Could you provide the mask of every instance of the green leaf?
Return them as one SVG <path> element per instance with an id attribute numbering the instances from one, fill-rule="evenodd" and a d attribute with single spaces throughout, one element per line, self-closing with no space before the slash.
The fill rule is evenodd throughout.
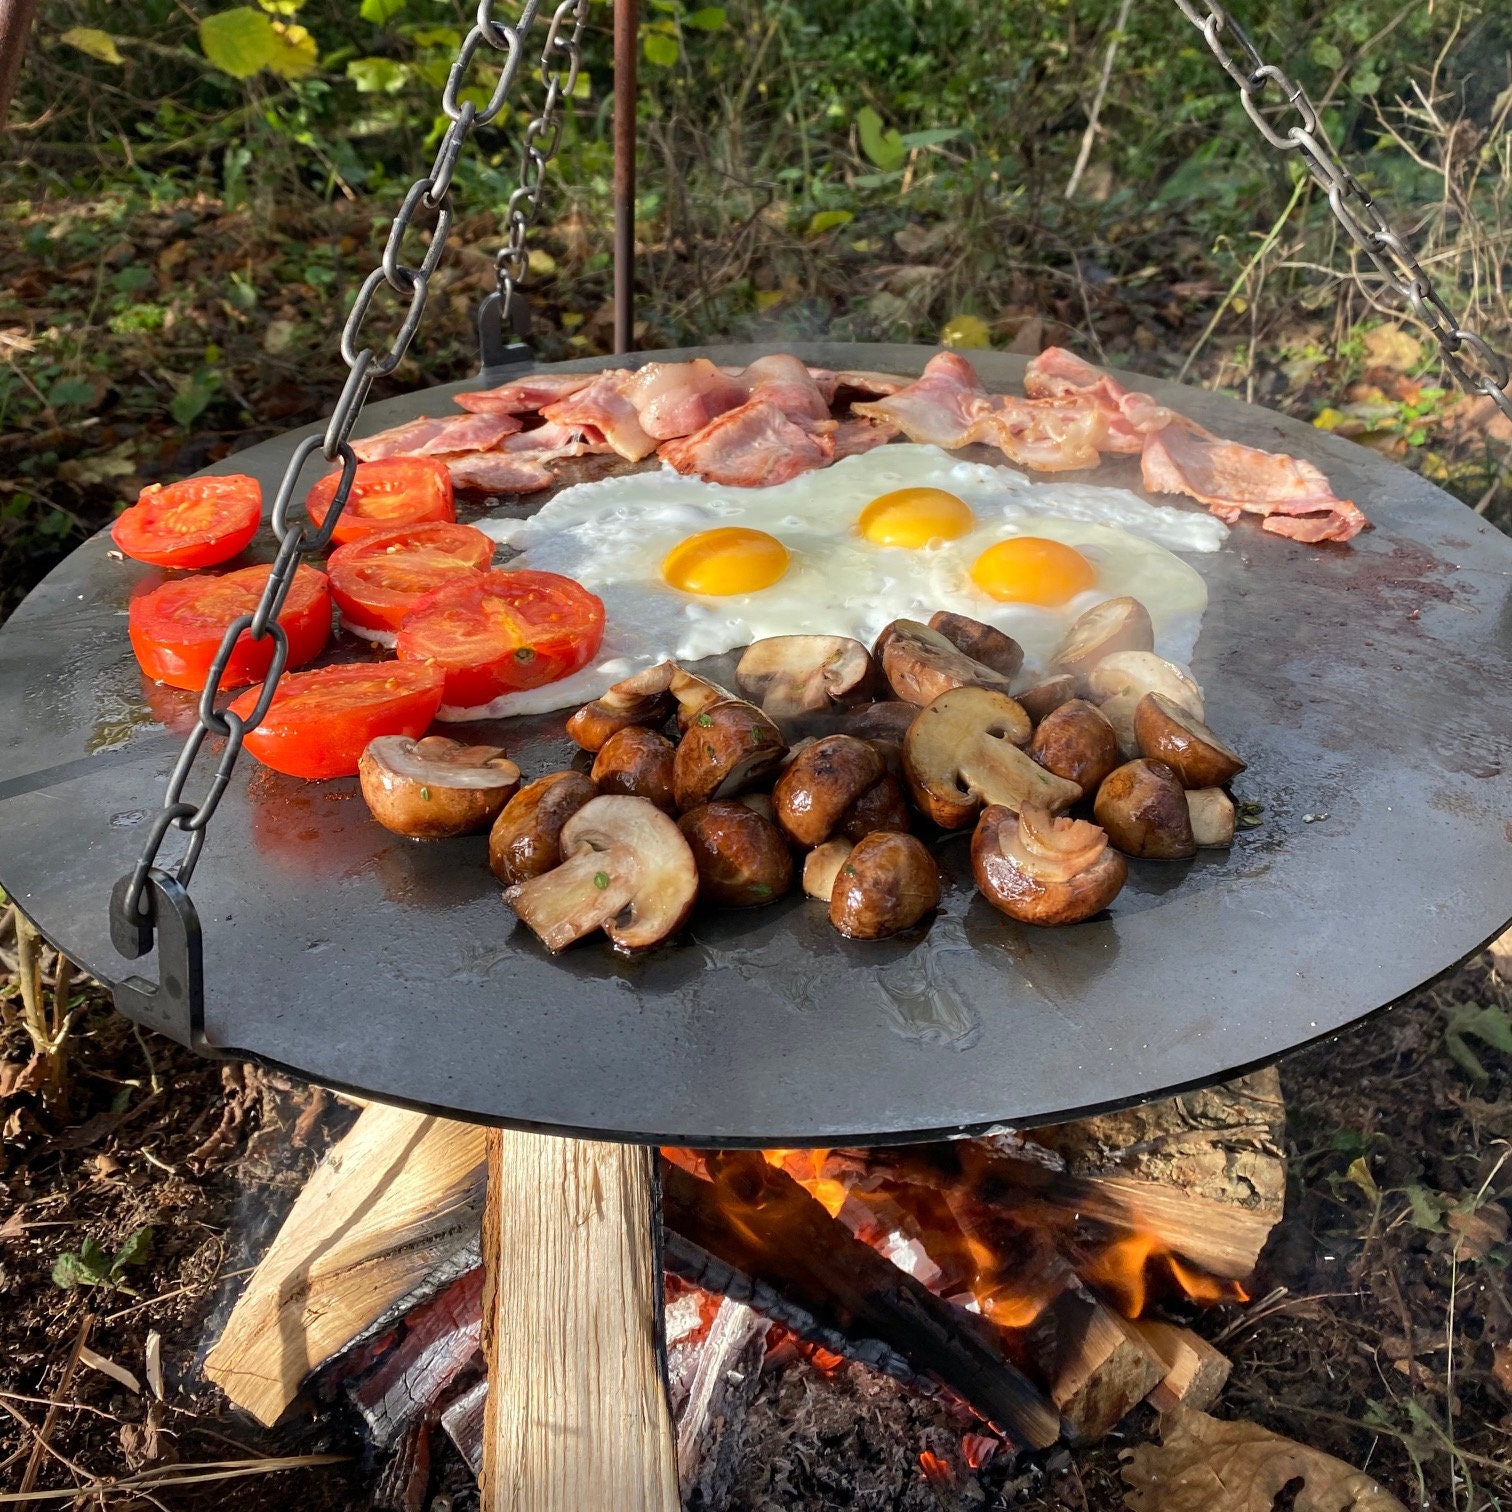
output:
<path id="1" fill-rule="evenodd" d="M 74 27 L 62 33 L 60 39 L 65 44 L 101 61 L 120 66 L 125 60 L 119 51 L 115 40 L 110 34 L 100 30 L 84 27 Z"/>
<path id="2" fill-rule="evenodd" d="M 71 1252 L 63 1252 L 56 1257 L 51 1273 L 51 1280 L 62 1289 L 71 1289 L 75 1287 L 104 1284 L 108 1277 L 89 1266 L 81 1255 Z"/>
<path id="3" fill-rule="evenodd" d="M 836 209 L 816 212 L 811 219 L 807 228 L 809 234 L 816 235 L 847 224 L 854 219 L 853 211 Z"/>
<path id="4" fill-rule="evenodd" d="M 698 30 L 712 32 L 724 29 L 727 24 L 727 13 L 725 8 L 720 6 L 707 6 L 684 17 L 684 25 Z"/>
<path id="5" fill-rule="evenodd" d="M 860 144 L 865 155 L 877 168 L 890 172 L 901 167 L 908 153 L 900 133 L 890 127 L 884 131 L 882 119 L 872 107 L 866 105 L 857 113 L 856 122 Z"/>
<path id="6" fill-rule="evenodd" d="M 1504 1009 L 1491 1005 L 1461 1004 L 1449 1014 L 1444 1028 L 1445 1050 L 1478 1083 L 1488 1079 L 1489 1072 L 1467 1042 L 1468 1037 L 1475 1037 L 1490 1047 L 1512 1055 L 1512 1021 Z"/>
<path id="7" fill-rule="evenodd" d="M 178 381 L 178 390 L 168 407 L 172 417 L 181 427 L 188 428 L 192 423 L 208 406 L 219 390 L 220 385 L 218 376 L 201 368 L 192 378 Z"/>
<path id="8" fill-rule="evenodd" d="M 359 93 L 374 94 L 396 94 L 403 90 L 410 77 L 411 71 L 407 64 L 391 59 L 380 57 L 364 57 L 349 61 L 346 66 L 346 77 L 354 83 Z"/>
<path id="9" fill-rule="evenodd" d="M 211 65 L 236 79 L 249 78 L 270 64 L 278 43 L 272 21 L 260 11 L 247 7 L 238 7 L 208 16 L 201 21 L 199 31 L 200 45 Z"/>
<path id="10" fill-rule="evenodd" d="M 385 25 L 405 9 L 406 0 L 361 0 L 359 13 L 362 19 L 379 26 Z"/>
<path id="11" fill-rule="evenodd" d="M 903 134 L 900 138 L 901 143 L 909 149 L 930 147 L 940 145 L 955 139 L 963 134 L 961 128 L 938 128 Z"/>
<path id="12" fill-rule="evenodd" d="M 151 1256 L 153 1233 L 151 1226 L 143 1226 L 130 1234 L 110 1263 L 109 1272 L 111 1279 L 117 1279 L 127 1267 L 142 1264 Z"/>
<path id="13" fill-rule="evenodd" d="M 939 341 L 942 346 L 954 348 L 985 349 L 991 346 L 990 330 L 986 322 L 979 315 L 963 314 L 951 318 L 941 329 Z"/>
<path id="14" fill-rule="evenodd" d="M 673 67 L 680 57 L 680 48 L 677 40 L 662 33 L 647 32 L 643 40 L 643 53 L 647 61 L 659 67 Z"/>
<path id="15" fill-rule="evenodd" d="M 1342 51 L 1335 45 L 1320 37 L 1316 37 L 1308 49 L 1312 60 L 1322 68 L 1336 70 L 1342 66 L 1343 60 Z"/>
<path id="16" fill-rule="evenodd" d="M 53 384 L 48 395 L 48 402 L 53 408 L 80 405 L 90 402 L 95 395 L 95 385 L 87 380 L 75 378 L 62 378 Z"/>
<path id="17" fill-rule="evenodd" d="M 257 0 L 262 9 L 273 14 L 286 17 L 296 14 L 304 4 L 304 0 Z"/>
<path id="18" fill-rule="evenodd" d="M 1378 1186 L 1363 1155 L 1352 1161 L 1346 1172 L 1346 1180 L 1359 1188 L 1372 1203 L 1377 1202 L 1380 1195 Z"/>
<path id="19" fill-rule="evenodd" d="M 277 76 L 286 79 L 303 78 L 316 69 L 318 59 L 317 44 L 308 29 L 299 24 L 274 21 L 272 25 L 275 36 L 274 53 L 267 66 Z"/>
<path id="20" fill-rule="evenodd" d="M 1419 1185 L 1412 1185 L 1403 1189 L 1410 1206 L 1412 1225 L 1418 1229 L 1433 1232 L 1442 1232 L 1444 1227 L 1442 1219 L 1444 1205 L 1440 1197 Z"/>

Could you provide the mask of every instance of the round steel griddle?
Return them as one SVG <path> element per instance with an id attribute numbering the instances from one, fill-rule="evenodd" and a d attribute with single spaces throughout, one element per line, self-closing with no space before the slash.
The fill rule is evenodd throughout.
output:
<path id="1" fill-rule="evenodd" d="M 971 889 L 964 836 L 943 845 L 947 898 L 928 932 L 884 943 L 849 943 L 833 932 L 822 908 L 797 896 L 766 910 L 699 915 L 679 943 L 638 961 L 618 960 L 598 938 L 552 959 L 500 903 L 480 839 L 418 845 L 392 837 L 369 819 L 353 780 L 306 785 L 242 761 L 192 886 L 203 924 L 208 1040 L 326 1082 L 463 1116 L 553 1130 L 685 1144 L 878 1142 L 1062 1119 L 1217 1079 L 1344 1026 L 1421 984 L 1481 945 L 1512 915 L 1512 543 L 1425 480 L 1355 445 L 1233 399 L 1133 379 L 1223 436 L 1311 458 L 1376 524 L 1348 548 L 1299 546 L 1242 521 L 1216 556 L 1194 558 L 1211 592 L 1195 666 L 1214 725 L 1250 759 L 1236 793 L 1264 804 L 1263 824 L 1189 864 L 1137 862 L 1109 917 L 1063 931 L 1038 931 L 1004 921 Z M 109 946 L 107 902 L 161 796 L 193 698 L 144 684 L 127 645 L 124 605 L 152 569 L 113 559 L 101 534 L 53 571 L 0 631 L 0 880 L 53 941 L 107 983 L 134 972 Z M 931 352 L 913 347 L 813 345 L 789 349 L 822 366 L 917 373 Z M 567 764 L 559 717 L 522 722 L 505 739 L 529 775 Z M 300 431 L 239 453 L 216 469 L 257 474 L 268 496 Z M 372 406 L 367 430 L 450 409 L 455 385 Z M 984 353 L 974 360 L 990 387 L 1016 391 L 1023 361 Z M 1094 477 L 1137 486 L 1137 466 L 1119 461 Z M 760 349 L 728 348 L 703 355 L 743 363 Z"/>

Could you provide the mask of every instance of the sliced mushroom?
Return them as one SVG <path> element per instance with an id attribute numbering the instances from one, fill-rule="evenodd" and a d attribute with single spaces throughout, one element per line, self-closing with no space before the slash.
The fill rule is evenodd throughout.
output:
<path id="1" fill-rule="evenodd" d="M 1140 758 L 1119 767 L 1104 780 L 1094 802 L 1094 815 L 1113 845 L 1128 855 L 1158 859 L 1180 859 L 1195 854 L 1196 844 L 1184 790 L 1172 769 L 1160 762 Z"/>
<path id="2" fill-rule="evenodd" d="M 1076 696 L 1077 683 L 1075 678 L 1068 674 L 1057 674 L 1013 695 L 1026 711 L 1032 721 L 1037 724 L 1056 709 Z"/>
<path id="3" fill-rule="evenodd" d="M 644 798 L 608 794 L 591 800 L 568 821 L 561 833 L 562 863 L 550 872 L 506 889 L 504 900 L 548 948 L 556 952 L 600 927 L 619 950 L 628 953 L 649 949 L 677 930 L 687 918 L 697 894 L 698 874 L 691 848 L 674 822 Z"/>
<path id="4" fill-rule="evenodd" d="M 1185 670 L 1152 652 L 1128 651 L 1107 656 L 1095 665 L 1086 677 L 1092 698 L 1100 704 L 1114 697 L 1131 695 L 1137 699 L 1151 692 L 1159 692 L 1200 719 L 1204 713 L 1201 689 Z"/>
<path id="5" fill-rule="evenodd" d="M 715 798 L 734 796 L 755 784 L 782 761 L 786 747 L 780 731 L 761 711 L 741 699 L 707 702 L 693 716 L 674 754 L 673 775 L 674 794 L 679 811 L 685 812 Z"/>
<path id="6" fill-rule="evenodd" d="M 966 656 L 1008 678 L 1014 677 L 1023 666 L 1024 650 L 1016 640 L 994 627 L 970 617 L 947 611 L 937 611 L 928 622 L 928 627 L 942 635 Z"/>
<path id="7" fill-rule="evenodd" d="M 675 815 L 677 808 L 673 794 L 674 744 L 654 730 L 632 725 L 619 730 L 608 739 L 597 754 L 591 770 L 592 779 L 603 794 L 615 793 L 646 798 L 664 811 Z"/>
<path id="8" fill-rule="evenodd" d="M 809 852 L 805 859 L 801 883 L 805 893 L 826 903 L 831 901 L 835 881 L 843 864 L 853 849 L 852 841 L 836 838 Z"/>
<path id="9" fill-rule="evenodd" d="M 1109 846 L 1107 834 L 1098 826 L 1082 820 L 1052 817 L 1045 809 L 1027 805 L 1017 817 L 1004 807 L 992 804 L 983 811 L 973 835 L 971 849 L 973 873 L 980 891 L 994 907 L 1015 920 L 1044 927 L 1078 923 L 1105 909 L 1125 884 L 1128 869 L 1123 856 Z"/>
<path id="10" fill-rule="evenodd" d="M 1006 694 L 1010 679 L 960 651 L 944 634 L 916 621 L 898 620 L 889 625 L 879 640 L 881 665 L 888 683 L 899 699 L 925 707 L 942 693 L 956 687 L 972 686 L 996 689 Z"/>
<path id="11" fill-rule="evenodd" d="M 599 795 L 596 785 L 587 775 L 574 771 L 563 771 L 547 775 L 524 786 L 506 805 L 494 823 L 489 839 L 489 862 L 494 875 L 507 886 L 539 877 L 561 862 L 560 836 L 564 826 L 584 805 Z"/>
<path id="12" fill-rule="evenodd" d="M 920 841 L 911 835 L 887 832 L 868 835 L 858 842 L 841 863 L 830 894 L 830 922 L 841 934 L 854 939 L 881 939 L 914 925 L 939 904 L 942 890 L 939 870 L 932 856 Z"/>
<path id="13" fill-rule="evenodd" d="M 1052 667 L 1078 676 L 1089 672 L 1102 659 L 1112 654 L 1128 651 L 1153 652 L 1154 638 L 1151 618 L 1144 605 L 1132 597 L 1123 596 L 1106 600 L 1083 613 L 1072 625 L 1050 659 Z"/>
<path id="14" fill-rule="evenodd" d="M 907 729 L 919 712 L 917 705 L 902 701 L 876 701 L 847 712 L 841 727 L 843 732 L 864 739 L 901 743 Z"/>
<path id="15" fill-rule="evenodd" d="M 1152 692 L 1141 699 L 1135 711 L 1134 728 L 1141 752 L 1147 757 L 1164 762 L 1173 769 L 1185 787 L 1197 789 L 1224 786 L 1246 768 L 1246 763 L 1199 718 L 1163 695 Z"/>
<path id="16" fill-rule="evenodd" d="M 1001 803 L 1017 812 L 1026 803 L 1037 803 L 1059 813 L 1081 797 L 1081 787 L 1042 768 L 1017 746 L 1030 735 L 1029 722 L 1021 707 L 1004 693 L 980 688 L 958 688 L 943 694 L 917 716 L 904 741 L 904 771 L 916 805 L 935 823 L 952 830 L 970 825 L 985 802 Z"/>
<path id="17" fill-rule="evenodd" d="M 1049 771 L 1078 784 L 1084 797 L 1093 795 L 1102 781 L 1120 762 L 1118 742 L 1113 727 L 1095 705 L 1076 698 L 1063 704 L 1039 722 L 1026 753 Z"/>
<path id="18" fill-rule="evenodd" d="M 597 752 L 618 731 L 627 727 L 661 725 L 672 711 L 674 701 L 670 690 L 673 676 L 680 670 L 671 662 L 662 662 L 614 685 L 602 696 L 577 710 L 567 721 L 566 732 L 584 751 Z"/>
<path id="19" fill-rule="evenodd" d="M 848 809 L 886 774 L 882 757 L 869 742 L 838 733 L 809 742 L 784 769 L 773 790 L 773 800 L 779 826 L 798 844 L 811 847 L 825 842 L 838 829 Z"/>
<path id="20" fill-rule="evenodd" d="M 865 646 L 849 637 L 818 635 L 786 635 L 757 640 L 748 647 L 736 668 L 738 690 L 774 719 L 791 718 L 844 704 L 858 702 L 868 697 L 874 673 L 871 657 Z"/>
<path id="21" fill-rule="evenodd" d="M 911 812 L 902 786 L 897 778 L 888 772 L 858 797 L 842 815 L 838 828 L 839 833 L 852 841 L 857 841 L 870 833 L 884 831 L 907 833 L 912 829 Z"/>
<path id="22" fill-rule="evenodd" d="M 1195 843 L 1200 848 L 1226 848 L 1232 844 L 1236 826 L 1236 811 L 1234 802 L 1222 788 L 1187 789 L 1186 800 Z"/>
<path id="23" fill-rule="evenodd" d="M 722 702 L 739 701 L 733 692 L 708 680 L 688 672 L 675 665 L 670 681 L 670 688 L 677 705 L 677 723 L 680 732 L 685 731 L 699 712 L 715 703 Z"/>
<path id="24" fill-rule="evenodd" d="M 464 835 L 485 829 L 520 787 L 521 772 L 499 747 L 466 745 L 439 735 L 416 740 L 398 735 L 376 737 L 361 754 L 358 771 L 362 794 L 375 820 L 394 833 L 413 838 L 438 838 Z"/>
<path id="25" fill-rule="evenodd" d="M 700 897 L 729 908 L 767 904 L 783 896 L 792 886 L 794 867 L 791 849 L 780 829 L 739 800 L 718 800 L 690 811 L 677 822 L 691 848 L 699 875 Z"/>

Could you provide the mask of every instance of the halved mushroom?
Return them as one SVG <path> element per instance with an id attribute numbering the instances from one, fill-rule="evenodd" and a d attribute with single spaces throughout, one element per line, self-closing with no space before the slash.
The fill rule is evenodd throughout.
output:
<path id="1" fill-rule="evenodd" d="M 838 733 L 807 743 L 784 769 L 773 790 L 773 800 L 779 825 L 795 842 L 809 847 L 823 843 L 838 829 L 845 814 L 857 800 L 885 775 L 883 758 L 869 742 Z"/>
<path id="2" fill-rule="evenodd" d="M 413 838 L 439 838 L 469 834 L 487 827 L 520 787 L 521 771 L 497 746 L 469 746 L 445 737 L 433 736 L 417 740 L 397 735 L 377 737 L 367 745 L 358 762 L 361 792 L 375 820 L 394 833 Z"/>
<path id="3" fill-rule="evenodd" d="M 755 640 L 741 657 L 736 673 L 738 690 L 774 719 L 791 718 L 844 704 L 858 702 L 868 697 L 874 674 L 872 659 L 864 644 L 848 637 L 820 635 L 784 635 Z"/>
<path id="4" fill-rule="evenodd" d="M 1024 657 L 1023 648 L 1016 640 L 994 627 L 967 616 L 943 610 L 932 614 L 927 626 L 942 635 L 967 657 L 1010 679 L 1022 668 Z"/>
<path id="5" fill-rule="evenodd" d="M 1105 657 L 1092 668 L 1086 679 L 1092 698 L 1100 704 L 1114 697 L 1132 696 L 1138 699 L 1151 692 L 1161 693 L 1200 719 L 1204 713 L 1201 689 L 1186 670 L 1152 652 L 1144 651 L 1126 651 Z"/>
<path id="6" fill-rule="evenodd" d="M 834 885 L 841 867 L 852 851 L 853 845 L 850 840 L 837 838 L 817 847 L 806 855 L 802 876 L 802 885 L 805 893 L 826 903 L 831 901 Z"/>
<path id="7" fill-rule="evenodd" d="M 733 796 L 752 786 L 780 763 L 787 748 L 778 727 L 754 706 L 740 699 L 707 702 L 696 711 L 674 753 L 673 786 L 678 810 L 685 812 L 715 798 Z"/>
<path id="8" fill-rule="evenodd" d="M 912 821 L 909 804 L 899 780 L 887 771 L 854 801 L 841 817 L 837 832 L 854 842 L 873 832 L 887 831 L 911 833 Z"/>
<path id="9" fill-rule="evenodd" d="M 670 682 L 670 690 L 677 704 L 677 721 L 679 732 L 685 731 L 699 712 L 715 703 L 738 700 L 735 693 L 713 682 L 688 672 L 674 664 Z"/>
<path id="10" fill-rule="evenodd" d="M 1134 693 L 1116 695 L 1101 702 L 1097 707 L 1114 731 L 1121 757 L 1125 760 L 1133 760 L 1141 755 L 1134 722 L 1138 705 L 1143 695 Z"/>
<path id="11" fill-rule="evenodd" d="M 672 710 L 671 681 L 678 669 L 673 662 L 662 662 L 616 684 L 600 697 L 577 710 L 567 721 L 566 732 L 584 751 L 597 752 L 619 730 L 634 726 L 655 726 L 663 723 Z"/>
<path id="12" fill-rule="evenodd" d="M 887 627 L 879 640 L 881 665 L 888 683 L 898 698 L 925 707 L 942 693 L 956 687 L 969 686 L 997 689 L 1006 694 L 1010 682 L 1007 677 L 960 651 L 945 635 L 919 622 L 899 619 Z"/>
<path id="13" fill-rule="evenodd" d="M 916 805 L 933 821 L 946 829 L 959 829 L 971 823 L 985 802 L 1000 803 L 1018 812 L 1026 803 L 1038 803 L 1057 813 L 1080 799 L 1081 787 L 1040 767 L 1017 746 L 1030 735 L 1029 722 L 1021 707 L 1004 693 L 966 686 L 944 693 L 916 717 L 903 743 L 905 774 Z"/>
<path id="14" fill-rule="evenodd" d="M 841 934 L 854 939 L 882 939 L 914 925 L 939 904 L 942 890 L 939 869 L 926 847 L 912 835 L 884 832 L 871 834 L 858 841 L 840 865 L 832 887 L 830 902 L 830 922 Z"/>
<path id="15" fill-rule="evenodd" d="M 1154 638 L 1151 618 L 1144 605 L 1132 597 L 1120 596 L 1096 605 L 1081 615 L 1072 625 L 1049 659 L 1052 667 L 1078 676 L 1087 673 L 1102 659 L 1112 654 L 1126 651 L 1153 652 Z"/>
<path id="16" fill-rule="evenodd" d="M 615 793 L 646 798 L 665 812 L 676 814 L 677 808 L 673 794 L 673 775 L 675 748 L 670 740 L 654 730 L 632 725 L 619 730 L 608 739 L 599 751 L 592 766 L 591 775 L 600 792 L 607 794 Z"/>
<path id="17" fill-rule="evenodd" d="M 1017 817 L 1004 807 L 994 805 L 984 809 L 971 841 L 972 870 L 980 891 L 994 907 L 1015 920 L 1044 927 L 1078 923 L 1107 907 L 1126 882 L 1127 866 L 1123 856 L 1109 846 L 1107 834 L 1098 826 L 1079 819 L 1055 818 L 1042 808 L 1027 805 Z"/>
<path id="18" fill-rule="evenodd" d="M 711 902 L 730 907 L 748 907 L 769 903 L 783 896 L 792 885 L 794 867 L 791 849 L 780 829 L 739 800 L 718 800 L 690 811 L 677 822 L 692 851 L 699 875 L 700 895 Z"/>
<path id="19" fill-rule="evenodd" d="M 549 872 L 506 889 L 504 900 L 548 948 L 556 952 L 600 927 L 620 951 L 630 953 L 651 948 L 677 930 L 689 915 L 697 893 L 698 873 L 691 848 L 674 822 L 644 798 L 608 794 L 591 800 L 569 820 L 561 832 L 562 863 Z"/>
<path id="20" fill-rule="evenodd" d="M 586 774 L 569 770 L 548 774 L 526 785 L 508 802 L 495 821 L 489 837 L 489 864 L 496 878 L 509 886 L 537 877 L 557 866 L 562 858 L 560 838 L 563 827 L 584 806 L 598 795 L 597 787 Z"/>
<path id="21" fill-rule="evenodd" d="M 919 710 L 917 705 L 903 701 L 885 700 L 863 705 L 847 713 L 841 725 L 842 732 L 864 739 L 900 743 Z"/>
<path id="22" fill-rule="evenodd" d="M 1226 848 L 1232 844 L 1236 826 L 1236 810 L 1234 802 L 1222 788 L 1187 789 L 1186 799 L 1195 842 L 1199 848 Z"/>
<path id="23" fill-rule="evenodd" d="M 1048 770 L 1079 785 L 1084 797 L 1092 795 L 1103 780 L 1120 762 L 1117 737 L 1110 723 L 1095 706 L 1083 700 L 1073 699 L 1055 709 L 1040 722 L 1027 748 L 1027 754 Z"/>
<path id="24" fill-rule="evenodd" d="M 1160 762 L 1139 758 L 1115 769 L 1103 782 L 1094 801 L 1094 815 L 1114 846 L 1128 855 L 1159 859 L 1189 858 L 1197 850 L 1185 793 L 1173 770 Z"/>
<path id="25" fill-rule="evenodd" d="M 1246 763 L 1199 718 L 1165 696 L 1151 692 L 1141 699 L 1135 711 L 1134 724 L 1136 737 L 1143 755 L 1164 762 L 1174 770 L 1184 787 L 1195 789 L 1224 786 L 1246 768 Z"/>
<path id="26" fill-rule="evenodd" d="M 1013 695 L 1036 725 L 1059 707 L 1076 696 L 1077 680 L 1069 674 L 1057 674 Z"/>

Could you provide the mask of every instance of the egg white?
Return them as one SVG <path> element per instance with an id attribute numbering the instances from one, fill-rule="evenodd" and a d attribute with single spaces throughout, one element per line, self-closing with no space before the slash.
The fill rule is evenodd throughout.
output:
<path id="1" fill-rule="evenodd" d="M 565 488 L 528 519 L 480 520 L 479 528 L 522 552 L 510 565 L 564 574 L 594 591 L 605 603 L 606 629 L 596 660 L 577 674 L 537 689 L 503 696 L 484 710 L 442 710 L 442 718 L 498 717 L 568 707 L 590 699 L 636 670 L 666 659 L 692 662 L 774 634 L 847 634 L 869 645 L 889 621 L 951 609 L 993 624 L 1023 644 L 1028 668 L 1040 669 L 1069 624 L 1087 608 L 1112 596 L 1133 594 L 1151 611 L 1158 651 L 1177 662 L 1190 662 L 1207 596 L 1202 576 L 1173 552 L 1215 552 L 1227 532 L 1212 516 L 1149 504 L 1128 490 L 1080 483 L 1034 482 L 1007 468 L 959 461 L 937 447 L 894 443 L 771 488 L 741 489 L 712 485 L 664 469 Z M 661 564 L 672 547 L 699 531 L 735 525 L 762 530 L 782 541 L 791 555 L 790 569 L 777 583 L 753 593 L 711 598 L 683 593 L 662 580 Z M 1009 536 L 1046 536 L 1076 548 L 1098 569 L 1097 585 L 1055 610 L 993 600 L 972 582 L 969 568 L 985 548 Z M 919 550 L 877 546 L 859 535 L 855 522 L 871 499 L 904 487 L 934 487 L 952 492 L 971 506 L 978 522 L 966 536 Z"/>

